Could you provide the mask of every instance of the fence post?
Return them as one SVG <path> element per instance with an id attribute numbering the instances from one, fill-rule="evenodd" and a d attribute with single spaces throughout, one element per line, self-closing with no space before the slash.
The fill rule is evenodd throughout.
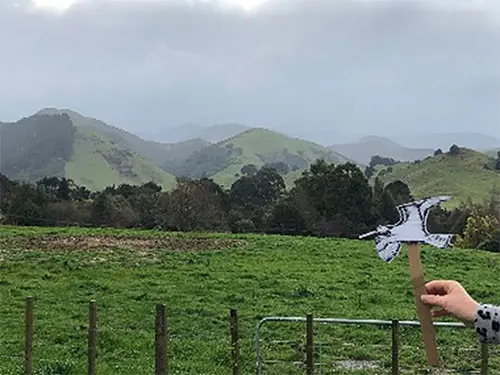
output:
<path id="1" fill-rule="evenodd" d="M 488 362 L 489 356 L 488 345 L 486 344 L 481 344 L 481 375 L 487 375 L 488 373 Z"/>
<path id="2" fill-rule="evenodd" d="M 167 332 L 165 312 L 165 304 L 156 304 L 155 337 L 155 375 L 168 375 L 167 350 Z"/>
<path id="3" fill-rule="evenodd" d="M 32 351 L 33 329 L 33 298 L 28 296 L 25 300 L 25 352 L 24 375 L 32 375 Z"/>
<path id="4" fill-rule="evenodd" d="M 397 320 L 392 320 L 392 375 L 399 375 L 399 321 Z"/>
<path id="5" fill-rule="evenodd" d="M 230 309 L 230 322 L 231 344 L 232 370 L 232 375 L 240 375 L 239 356 L 239 343 L 238 320 L 237 309 Z"/>
<path id="6" fill-rule="evenodd" d="M 97 334 L 97 305 L 95 300 L 91 300 L 89 303 L 88 322 L 88 375 L 96 375 L 96 356 Z"/>
<path id="7" fill-rule="evenodd" d="M 314 352 L 313 329 L 313 315 L 308 313 L 306 323 L 306 334 L 307 338 L 306 351 L 306 375 L 314 375 Z"/>

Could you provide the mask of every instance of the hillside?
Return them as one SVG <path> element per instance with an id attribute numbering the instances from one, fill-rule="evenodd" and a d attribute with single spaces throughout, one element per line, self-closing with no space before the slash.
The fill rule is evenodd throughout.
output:
<path id="1" fill-rule="evenodd" d="M 185 158 L 193 152 L 198 151 L 207 146 L 209 143 L 200 138 L 194 138 L 186 140 L 180 143 L 163 143 L 145 140 L 131 133 L 117 127 L 111 126 L 100 120 L 90 117 L 84 116 L 78 113 L 68 109 L 45 108 L 38 112 L 38 114 L 67 114 L 75 126 L 96 130 L 101 133 L 114 143 L 152 161 L 155 165 L 159 166 L 168 161 Z"/>
<path id="2" fill-rule="evenodd" d="M 433 154 L 434 150 L 429 148 L 410 148 L 406 147 L 386 138 L 374 136 L 367 136 L 354 143 L 340 144 L 328 146 L 333 150 L 362 164 L 368 164 L 372 156 L 377 155 L 390 158 L 401 161 L 412 161 L 422 159 Z"/>
<path id="3" fill-rule="evenodd" d="M 75 129 L 71 121 L 67 115 L 59 115 L 53 116 L 41 115 L 24 118 L 15 123 L 0 123 L 0 172 L 13 180 L 35 181 L 46 176 L 54 176 L 63 177 L 65 173 L 65 165 L 70 159 L 73 153 Z"/>
<path id="4" fill-rule="evenodd" d="M 150 162 L 95 129 L 80 127 L 75 127 L 69 115 L 63 114 L 38 114 L 22 119 L 15 123 L 1 124 L 0 151 L 1 156 L 0 172 L 12 179 L 29 181 L 33 182 L 42 178 L 54 176 L 71 178 L 77 183 L 85 186 L 90 189 L 102 189 L 111 184 L 130 183 L 135 183 L 139 184 L 154 181 L 166 188 L 173 186 L 175 182 L 175 178 Z"/>
<path id="5" fill-rule="evenodd" d="M 321 158 L 334 163 L 341 163 L 349 160 L 343 156 L 333 151 L 311 142 L 289 137 L 266 129 L 256 128 L 248 130 L 222 142 L 211 145 L 196 153 L 181 163 L 163 165 L 164 169 L 177 176 L 199 177 L 204 176 L 212 177 L 216 182 L 226 187 L 230 186 L 241 174 L 241 169 L 247 165 L 254 165 L 260 167 L 265 164 L 281 162 L 286 165 L 286 170 L 282 173 L 289 184 L 295 178 L 314 161 Z"/>
<path id="6" fill-rule="evenodd" d="M 237 309 L 238 317 L 241 375 L 256 374 L 255 328 L 261 319 L 268 316 L 331 318 L 397 320 L 417 320 L 405 248 L 389 267 L 378 258 L 372 241 L 353 241 L 325 238 L 245 235 L 189 234 L 136 230 L 61 228 L 0 228 L 2 275 L 0 290 L 2 324 L 0 328 L 0 374 L 19 374 L 22 367 L 24 331 L 24 298 L 33 295 L 35 323 L 33 366 L 37 374 L 84 374 L 87 364 L 88 303 L 92 299 L 97 302 L 97 373 L 102 375 L 154 373 L 155 305 L 165 303 L 168 332 L 168 367 L 171 374 L 231 374 L 231 352 L 228 310 Z M 328 363 L 322 368 L 322 374 L 351 374 L 378 375 L 391 373 L 391 327 L 360 325 L 314 324 L 315 363 Z M 440 355 L 443 359 L 442 371 L 428 371 L 419 326 L 399 328 L 399 362 L 403 374 L 472 374 L 481 367 L 480 350 L 474 330 L 445 327 L 437 328 Z M 500 292 L 491 276 L 498 270 L 498 254 L 458 249 L 446 251 L 424 246 L 421 257 L 427 279 L 459 279 L 472 297 L 486 304 L 500 300 Z M 268 322 L 262 326 L 262 359 L 266 361 L 262 374 L 305 374 L 296 363 L 304 362 L 305 322 Z M 498 374 L 500 369 L 499 345 L 489 347 L 489 373 Z M 346 366 L 373 365 L 364 371 L 346 370 Z M 455 319 L 444 317 L 436 320 L 457 323 Z"/>
<path id="7" fill-rule="evenodd" d="M 377 174 L 384 183 L 396 180 L 400 180 L 408 184 L 412 192 L 417 197 L 439 194 L 449 194 L 454 196 L 453 200 L 442 205 L 455 205 L 470 198 L 475 202 L 481 202 L 486 199 L 493 190 L 500 188 L 500 171 L 494 171 L 494 159 L 490 158 L 485 154 L 469 149 L 461 148 L 458 155 L 453 155 L 446 153 L 426 159 L 417 163 L 401 163 L 391 167 L 381 169 Z M 487 163 L 490 169 L 484 168 Z"/>
<path id="8" fill-rule="evenodd" d="M 65 167 L 65 176 L 74 180 L 77 185 L 82 185 L 92 190 L 101 190 L 108 186 L 125 183 L 132 184 L 140 184 L 152 181 L 167 189 L 172 188 L 176 182 L 174 177 L 132 151 L 119 146 L 96 131 L 80 127 L 76 129 L 73 155 Z"/>

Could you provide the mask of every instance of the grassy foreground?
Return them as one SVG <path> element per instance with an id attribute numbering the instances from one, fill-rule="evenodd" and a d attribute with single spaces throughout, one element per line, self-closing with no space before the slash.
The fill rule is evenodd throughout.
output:
<path id="1" fill-rule="evenodd" d="M 243 374 L 255 374 L 255 326 L 261 318 L 267 316 L 304 316 L 311 312 L 315 317 L 414 320 L 416 316 L 405 251 L 389 266 L 378 259 L 372 243 L 346 240 L 252 235 L 178 234 L 138 231 L 21 228 L 3 227 L 0 233 L 0 375 L 23 374 L 23 303 L 26 296 L 35 296 L 34 370 L 37 375 L 86 374 L 87 309 L 89 299 L 96 299 L 98 304 L 98 374 L 154 374 L 154 309 L 156 303 L 166 303 L 170 336 L 169 355 L 171 374 L 230 374 L 229 309 L 236 308 L 239 315 Z M 375 374 L 390 373 L 390 329 L 358 326 L 315 325 L 318 361 L 331 363 L 350 359 L 374 361 L 378 368 L 361 372 L 349 371 L 334 365 L 322 366 L 321 373 L 352 373 Z M 483 302 L 500 303 L 499 283 L 490 277 L 498 271 L 500 256 L 478 251 L 450 250 L 444 251 L 425 247 L 421 255 L 427 278 L 451 278 L 460 280 L 473 296 Z M 439 328 L 438 343 L 445 367 L 466 372 L 479 369 L 479 351 L 474 332 L 469 329 Z M 305 326 L 301 323 L 270 323 L 263 328 L 264 360 L 303 361 L 302 345 L 305 341 Z M 401 342 L 401 367 L 411 374 L 425 368 L 425 357 L 418 328 L 403 328 Z M 262 374 L 304 374 L 303 368 L 289 363 L 265 365 Z M 498 373 L 500 366 L 498 355 L 492 347 L 490 362 L 491 373 Z M 271 345 L 271 339 L 283 342 Z"/>

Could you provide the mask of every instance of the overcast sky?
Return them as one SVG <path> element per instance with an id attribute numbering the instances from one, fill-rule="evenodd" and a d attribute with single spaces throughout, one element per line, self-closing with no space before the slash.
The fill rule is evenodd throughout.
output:
<path id="1" fill-rule="evenodd" d="M 80 0 L 71 5 L 65 0 L 41 0 L 36 3 L 25 0 L 0 0 L 0 120 L 12 121 L 45 107 L 70 108 L 133 131 L 152 133 L 187 122 L 208 124 L 230 122 L 295 131 L 328 128 L 349 133 L 390 135 L 395 132 L 430 131 L 474 131 L 500 136 L 500 0 L 419 0 L 248 0 L 244 1 L 176 0 Z"/>

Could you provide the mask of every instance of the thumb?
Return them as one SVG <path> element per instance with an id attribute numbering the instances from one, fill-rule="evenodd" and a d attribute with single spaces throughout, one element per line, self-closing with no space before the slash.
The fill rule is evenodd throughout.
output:
<path id="1" fill-rule="evenodd" d="M 421 296 L 421 298 L 422 302 L 426 304 L 438 306 L 443 307 L 445 299 L 444 296 L 436 295 L 425 294 Z"/>

